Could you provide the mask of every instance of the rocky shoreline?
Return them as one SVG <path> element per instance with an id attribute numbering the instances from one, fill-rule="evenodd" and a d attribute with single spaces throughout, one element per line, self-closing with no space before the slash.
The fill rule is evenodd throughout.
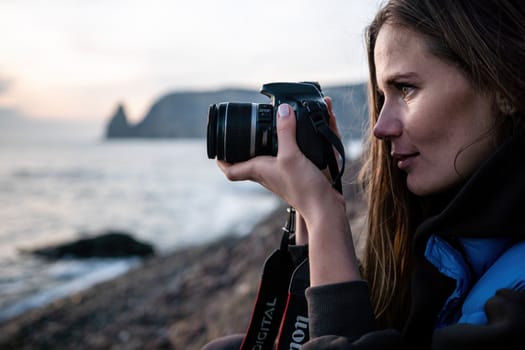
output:
<path id="1" fill-rule="evenodd" d="M 165 256 L 157 256 L 146 259 L 141 266 L 124 275 L 15 318 L 0 325 L 0 349 L 198 349 L 209 340 L 227 334 L 243 332 L 246 328 L 255 298 L 262 264 L 267 256 L 278 247 L 281 235 L 281 228 L 287 217 L 284 204 L 256 226 L 251 234 L 243 237 L 227 237 L 207 245 L 191 247 Z M 362 225 L 363 201 L 358 197 L 356 185 L 351 184 L 356 172 L 347 171 L 344 181 L 348 215 L 355 236 L 359 235 Z M 356 237 L 358 247 L 364 240 Z"/>

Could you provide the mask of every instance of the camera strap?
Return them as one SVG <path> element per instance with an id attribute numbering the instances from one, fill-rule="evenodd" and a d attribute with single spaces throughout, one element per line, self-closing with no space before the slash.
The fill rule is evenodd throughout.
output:
<path id="1" fill-rule="evenodd" d="M 328 156 L 328 165 L 332 181 L 332 187 L 336 189 L 338 192 L 342 193 L 342 184 L 341 180 L 345 169 L 345 152 L 344 147 L 340 139 L 334 131 L 332 131 L 326 118 L 328 112 L 325 106 L 319 102 L 303 101 L 302 104 L 307 110 L 312 123 L 316 131 L 320 133 L 324 138 L 339 154 L 341 165 L 339 166 L 335 152 L 329 152 Z"/>
<path id="2" fill-rule="evenodd" d="M 295 212 L 294 208 L 289 208 L 289 216 L 287 224 L 283 228 L 283 235 L 280 248 L 274 251 L 265 261 L 255 304 L 253 308 L 249 325 L 241 346 L 240 350 L 265 350 L 298 348 L 308 340 L 308 317 L 305 291 L 309 284 L 308 254 L 306 246 L 292 254 L 289 248 L 295 228 Z"/>
<path id="3" fill-rule="evenodd" d="M 282 320 L 279 335 L 276 344 L 276 350 L 280 350 L 299 349 L 309 338 L 309 330 L 307 302 L 305 292 L 309 285 L 309 267 L 308 260 L 306 257 L 295 270 L 292 276 L 289 289 L 287 304 Z"/>
<path id="4" fill-rule="evenodd" d="M 309 339 L 307 302 L 305 292 L 309 285 L 309 268 L 307 246 L 301 251 L 295 251 L 293 255 L 289 246 L 295 231 L 295 210 L 290 207 L 288 221 L 283 230 L 283 235 L 280 248 L 275 251 L 265 260 L 256 300 L 247 331 L 243 340 L 240 350 L 278 350 L 299 349 Z M 320 133 L 331 147 L 327 155 L 327 162 L 331 177 L 333 187 L 342 194 L 342 184 L 341 180 L 345 167 L 345 152 L 343 144 L 339 138 L 330 128 L 327 118 L 328 112 L 325 105 L 319 102 L 312 102 L 304 101 L 300 103 L 305 107 L 316 131 Z M 340 166 L 335 152 L 339 152 Z"/>

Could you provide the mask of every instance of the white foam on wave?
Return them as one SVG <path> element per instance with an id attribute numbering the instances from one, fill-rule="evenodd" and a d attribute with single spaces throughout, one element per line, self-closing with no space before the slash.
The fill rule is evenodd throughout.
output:
<path id="1" fill-rule="evenodd" d="M 183 231 L 187 234 L 179 240 L 182 245 L 203 243 L 225 235 L 243 235 L 249 233 L 258 222 L 278 206 L 280 200 L 275 196 L 270 194 L 258 184 L 245 182 L 235 183 L 225 183 L 212 190 L 221 194 L 202 191 L 197 194 L 202 197 L 194 201 L 194 210 L 186 212 Z"/>
<path id="2" fill-rule="evenodd" d="M 56 300 L 78 292 L 94 285 L 114 278 L 126 272 L 140 264 L 140 259 L 136 258 L 116 259 L 107 259 L 96 258 L 84 260 L 64 260 L 51 264 L 48 268 L 43 271 L 54 283 L 32 294 L 28 297 L 20 300 L 9 306 L 0 310 L 0 322 L 6 321 L 32 309 L 44 306 L 51 303 Z"/>

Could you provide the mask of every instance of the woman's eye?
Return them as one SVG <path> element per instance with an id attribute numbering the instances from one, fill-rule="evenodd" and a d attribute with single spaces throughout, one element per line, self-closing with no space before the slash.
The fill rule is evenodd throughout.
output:
<path id="1" fill-rule="evenodd" d="M 414 87 L 408 84 L 402 83 L 398 84 L 396 84 L 396 87 L 400 92 L 403 98 L 408 98 L 413 93 L 414 89 Z"/>

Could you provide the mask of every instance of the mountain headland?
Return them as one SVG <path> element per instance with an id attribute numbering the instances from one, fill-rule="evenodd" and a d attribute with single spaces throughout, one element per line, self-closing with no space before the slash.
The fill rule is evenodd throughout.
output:
<path id="1" fill-rule="evenodd" d="M 215 91 L 193 92 L 172 92 L 163 96 L 153 103 L 150 109 L 141 121 L 135 124 L 129 123 L 124 104 L 119 104 L 110 119 L 106 129 L 106 135 L 108 139 L 121 138 L 203 138 L 206 134 L 207 115 L 209 106 L 216 103 L 225 102 L 242 102 L 269 103 L 269 99 L 258 91 L 246 89 L 223 89 Z M 368 110 L 366 103 L 366 84 L 355 84 L 329 87 L 323 88 L 323 93 L 332 98 L 334 111 L 337 117 L 340 130 L 343 140 L 356 139 L 361 138 L 365 123 Z"/>

